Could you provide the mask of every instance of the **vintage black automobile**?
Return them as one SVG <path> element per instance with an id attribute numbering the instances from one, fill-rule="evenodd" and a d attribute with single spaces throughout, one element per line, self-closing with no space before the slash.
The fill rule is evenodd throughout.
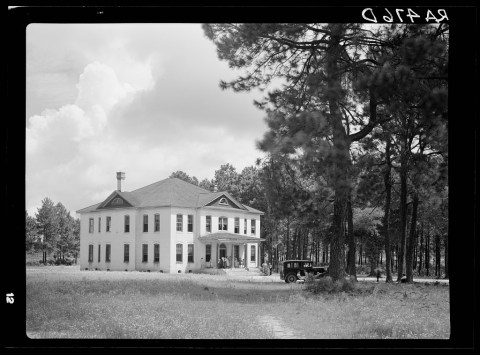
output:
<path id="1" fill-rule="evenodd" d="M 314 266 L 312 261 L 308 260 L 285 260 L 281 265 L 280 274 L 280 278 L 287 283 L 295 282 L 300 279 L 304 277 L 309 273 L 313 273 L 316 278 L 323 277 L 328 275 L 328 268 L 321 266 Z"/>

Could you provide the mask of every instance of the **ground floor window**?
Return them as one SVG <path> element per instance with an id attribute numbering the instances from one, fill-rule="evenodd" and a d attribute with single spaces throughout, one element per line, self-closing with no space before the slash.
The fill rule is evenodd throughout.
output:
<path id="1" fill-rule="evenodd" d="M 142 262 L 148 262 L 148 244 L 143 244 L 142 247 Z"/>
<path id="2" fill-rule="evenodd" d="M 250 260 L 251 262 L 255 262 L 256 258 L 256 249 L 255 245 L 252 245 L 251 248 L 251 253 L 250 257 L 251 256 Z"/>
<path id="3" fill-rule="evenodd" d="M 102 261 L 101 260 L 101 246 L 99 243 L 98 248 L 98 262 Z"/>
<path id="4" fill-rule="evenodd" d="M 106 262 L 110 262 L 111 260 L 110 261 L 111 251 L 111 246 L 110 244 L 106 244 L 106 251 L 105 260 Z"/>
<path id="5" fill-rule="evenodd" d="M 192 244 L 188 244 L 188 261 L 189 263 L 193 263 L 194 261 L 194 245 Z"/>
<path id="6" fill-rule="evenodd" d="M 183 245 L 181 244 L 176 244 L 176 262 L 178 263 L 182 263 L 183 261 Z"/>
<path id="7" fill-rule="evenodd" d="M 128 263 L 129 261 L 129 244 L 124 244 L 124 262 Z"/>
<path id="8" fill-rule="evenodd" d="M 212 245 L 211 244 L 207 244 L 206 247 L 206 253 L 205 258 L 206 262 L 210 262 L 211 260 L 211 249 Z"/>
<path id="9" fill-rule="evenodd" d="M 157 263 L 159 262 L 159 246 L 160 248 L 159 244 L 154 244 L 154 262 Z"/>
<path id="10" fill-rule="evenodd" d="M 88 257 L 88 261 L 90 262 L 94 262 L 93 261 L 94 246 L 93 245 L 89 245 Z"/>

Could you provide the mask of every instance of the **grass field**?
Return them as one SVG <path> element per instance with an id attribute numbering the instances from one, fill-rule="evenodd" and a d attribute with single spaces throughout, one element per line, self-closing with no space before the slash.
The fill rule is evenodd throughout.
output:
<path id="1" fill-rule="evenodd" d="M 173 274 L 133 272 L 79 271 L 78 266 L 53 266 L 49 267 L 27 267 L 26 302 L 26 330 L 29 338 L 90 338 L 113 339 L 125 338 L 144 339 L 273 339 L 278 338 L 341 339 L 395 338 L 406 339 L 448 339 L 450 332 L 449 309 L 449 285 L 417 284 L 392 284 L 365 282 L 358 282 L 355 291 L 350 293 L 326 294 L 308 292 L 303 284 L 285 284 L 275 275 L 267 277 L 241 277 L 233 278 L 225 275 Z"/>

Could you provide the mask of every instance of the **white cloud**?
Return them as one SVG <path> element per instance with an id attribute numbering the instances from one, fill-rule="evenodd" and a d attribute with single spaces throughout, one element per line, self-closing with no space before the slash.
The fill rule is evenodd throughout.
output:
<path id="1" fill-rule="evenodd" d="M 112 156 L 111 151 L 116 145 L 104 145 L 98 150 L 91 151 L 98 146 L 97 141 L 101 142 L 109 137 L 104 128 L 108 125 L 108 116 L 110 111 L 118 102 L 135 93 L 133 86 L 128 83 L 121 83 L 118 79 L 114 70 L 107 65 L 98 62 L 94 62 L 86 66 L 77 83 L 78 94 L 75 104 L 65 105 L 58 109 L 46 109 L 39 115 L 35 115 L 29 118 L 26 131 L 26 158 L 27 208 L 33 205 L 38 206 L 39 200 L 47 196 L 39 196 L 35 190 L 58 192 L 63 189 L 65 194 L 72 193 L 72 188 L 88 192 L 88 185 L 94 186 L 100 182 L 102 176 L 108 176 L 106 169 L 112 168 L 108 165 L 99 166 L 96 161 L 103 156 L 105 162 Z M 69 180 L 73 183 L 61 186 Z M 37 210 L 30 207 L 31 212 Z"/>
<path id="2" fill-rule="evenodd" d="M 33 31 L 27 46 L 35 46 L 38 51 L 26 51 L 35 57 L 29 59 L 32 64 L 27 74 L 27 91 L 31 93 L 31 104 L 37 108 L 54 102 L 63 103 L 28 118 L 26 138 L 27 147 L 26 206 L 30 214 L 34 214 L 42 199 L 48 197 L 74 211 L 102 201 L 116 188 L 116 171 L 127 172 L 123 188 L 130 191 L 168 177 L 173 171 L 182 170 L 199 179 L 213 178 L 214 171 L 227 162 L 233 164 L 239 172 L 246 166 L 252 165 L 260 154 L 255 148 L 255 140 L 262 136 L 264 128 L 260 112 L 252 107 L 252 96 L 219 91 L 218 83 L 220 79 L 228 79 L 228 66 L 218 61 L 213 45 L 204 39 L 198 25 L 145 25 L 139 26 L 79 25 L 63 27 L 58 37 L 53 30 L 43 26 L 36 27 L 44 36 L 38 36 Z M 61 92 L 61 86 L 70 93 L 56 102 L 51 97 Z M 51 50 L 56 64 L 52 66 L 46 57 Z M 32 102 L 40 98 L 49 98 L 44 102 Z M 77 82 L 65 78 L 71 78 L 74 71 Z M 44 41 L 50 36 L 56 40 Z M 71 94 L 77 88 L 77 97 Z M 44 90 L 46 95 L 36 95 Z M 59 77 L 61 69 L 65 74 Z"/>
<path id="3" fill-rule="evenodd" d="M 118 80 L 114 70 L 110 67 L 97 61 L 88 65 L 80 76 L 78 86 L 78 96 L 75 104 L 87 110 L 92 109 L 103 109 L 104 111 L 108 111 L 129 92 L 133 91 L 133 88 L 127 83 L 122 85 Z"/>

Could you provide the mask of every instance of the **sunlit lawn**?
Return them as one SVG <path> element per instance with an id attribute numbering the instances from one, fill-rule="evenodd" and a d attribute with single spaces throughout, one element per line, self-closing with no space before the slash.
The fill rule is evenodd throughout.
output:
<path id="1" fill-rule="evenodd" d="M 40 267 L 27 269 L 27 308 L 26 330 L 29 338 L 94 338 L 111 339 L 124 338 L 147 339 L 272 339 L 280 336 L 258 321 L 260 316 L 273 316 L 299 336 L 305 338 L 410 338 L 447 339 L 450 333 L 449 314 L 449 286 L 417 284 L 412 285 L 358 282 L 357 291 L 351 294 L 314 294 L 305 290 L 305 286 L 300 284 L 286 284 L 275 278 L 232 279 L 222 275 L 170 274 L 135 272 L 79 271 L 77 267 Z"/>

